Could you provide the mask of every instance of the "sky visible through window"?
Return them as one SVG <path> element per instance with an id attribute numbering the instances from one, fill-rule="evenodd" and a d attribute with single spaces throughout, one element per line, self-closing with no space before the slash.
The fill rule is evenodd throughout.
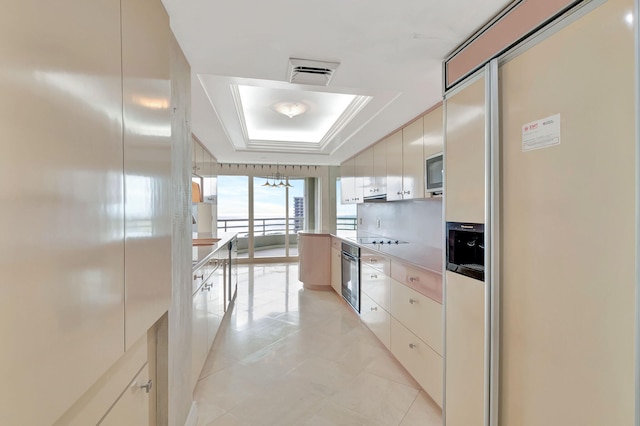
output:
<path id="1" fill-rule="evenodd" d="M 218 204 L 218 219 L 245 219 L 249 218 L 248 205 L 248 176 L 218 176 L 217 186 Z M 268 190 L 258 186 L 263 183 L 261 179 L 257 179 L 254 189 L 255 205 L 261 207 L 255 213 L 256 218 L 263 217 L 284 217 L 284 188 L 272 188 Z M 290 217 L 294 216 L 293 197 L 304 197 L 304 188 L 301 180 L 293 179 L 289 182 L 294 186 L 289 188 L 290 204 Z M 337 202 L 337 217 L 356 217 L 356 205 L 343 205 Z M 340 185 L 338 181 L 337 188 L 337 200 L 340 200 Z"/>

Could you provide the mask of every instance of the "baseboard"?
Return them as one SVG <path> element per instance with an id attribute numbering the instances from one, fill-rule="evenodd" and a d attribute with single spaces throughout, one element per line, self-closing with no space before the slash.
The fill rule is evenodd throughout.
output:
<path id="1" fill-rule="evenodd" d="M 197 410 L 197 405 L 195 401 L 193 401 L 188 416 L 185 422 L 185 426 L 197 426 L 198 415 Z"/>

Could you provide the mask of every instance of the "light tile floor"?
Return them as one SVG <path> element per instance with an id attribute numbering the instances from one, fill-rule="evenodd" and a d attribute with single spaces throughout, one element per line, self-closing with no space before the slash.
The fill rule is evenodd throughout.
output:
<path id="1" fill-rule="evenodd" d="M 304 290 L 298 279 L 298 265 L 293 264 L 239 265 L 239 284 L 236 305 L 227 322 L 223 323 L 206 363 L 194 394 L 199 414 L 198 425 L 218 426 L 225 425 L 328 425 L 433 426 L 442 424 L 441 410 L 419 386 L 336 293 Z"/>

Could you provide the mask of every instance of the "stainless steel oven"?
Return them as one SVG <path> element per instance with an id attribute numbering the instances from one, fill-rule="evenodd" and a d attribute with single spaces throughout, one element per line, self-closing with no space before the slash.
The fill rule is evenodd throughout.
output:
<path id="1" fill-rule="evenodd" d="M 360 251 L 359 247 L 342 242 L 342 269 L 341 292 L 344 299 L 359 313 L 360 311 Z"/>

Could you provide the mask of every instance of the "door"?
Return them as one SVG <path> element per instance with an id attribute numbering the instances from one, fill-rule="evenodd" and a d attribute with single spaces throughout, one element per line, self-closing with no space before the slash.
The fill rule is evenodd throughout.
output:
<path id="1" fill-rule="evenodd" d="M 500 422 L 505 425 L 630 425 L 634 423 L 634 366 L 635 198 L 635 148 L 634 127 L 637 114 L 634 105 L 634 36 L 632 28 L 622 19 L 633 11 L 633 1 L 621 0 L 607 2 L 500 67 L 502 162 L 502 328 Z M 536 120 L 549 121 L 552 116 L 560 122 L 559 144 L 529 151 L 523 143 L 523 128 Z"/>
<path id="2" fill-rule="evenodd" d="M 484 331 L 485 293 L 485 283 L 447 271 L 445 275 L 445 321 L 446 338 L 445 405 L 447 426 L 480 426 L 484 425 L 485 371 Z M 483 74 L 455 93 L 447 96 L 445 100 L 447 115 L 446 125 L 445 178 L 445 221 L 450 222 L 484 223 L 485 193 L 484 179 L 485 123 L 485 78 Z"/>

